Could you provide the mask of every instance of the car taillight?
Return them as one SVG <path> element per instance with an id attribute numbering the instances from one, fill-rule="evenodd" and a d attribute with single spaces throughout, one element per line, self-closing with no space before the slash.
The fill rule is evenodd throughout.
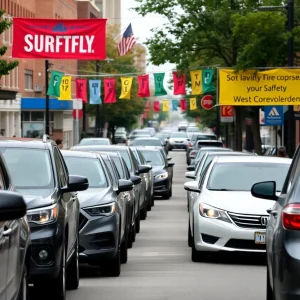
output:
<path id="1" fill-rule="evenodd" d="M 191 151 L 190 156 L 192 158 L 194 158 L 196 154 L 196 151 Z"/>
<path id="2" fill-rule="evenodd" d="M 283 226 L 285 229 L 294 230 L 300 230 L 300 204 L 289 204 L 283 209 L 282 216 L 282 220 Z"/>

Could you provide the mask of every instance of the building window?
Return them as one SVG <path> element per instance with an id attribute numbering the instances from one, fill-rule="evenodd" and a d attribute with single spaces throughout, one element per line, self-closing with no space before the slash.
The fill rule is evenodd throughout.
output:
<path id="1" fill-rule="evenodd" d="M 25 69 L 24 73 L 25 77 L 25 89 L 29 90 L 33 90 L 33 70 L 31 70 Z"/>
<path id="2" fill-rule="evenodd" d="M 35 122 L 38 121 L 44 121 L 44 112 L 38 111 L 34 111 L 36 112 L 31 112 L 31 121 Z"/>
<path id="3" fill-rule="evenodd" d="M 4 44 L 8 44 L 11 45 L 12 43 L 12 26 L 14 25 L 12 25 L 2 33 L 3 42 Z M 8 15 L 4 15 L 3 18 L 4 20 L 8 21 L 12 21 L 12 17 Z"/>
<path id="4" fill-rule="evenodd" d="M 30 112 L 28 111 L 23 111 L 21 114 L 21 120 L 24 121 L 30 121 Z"/>

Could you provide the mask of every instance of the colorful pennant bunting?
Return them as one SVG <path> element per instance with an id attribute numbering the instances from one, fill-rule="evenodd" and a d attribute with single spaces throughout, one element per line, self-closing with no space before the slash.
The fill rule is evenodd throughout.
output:
<path id="1" fill-rule="evenodd" d="M 167 100 L 163 100 L 162 103 L 162 111 L 164 112 L 169 111 L 169 101 Z"/>
<path id="2" fill-rule="evenodd" d="M 190 110 L 196 110 L 197 109 L 197 105 L 196 98 L 190 98 Z"/>
<path id="3" fill-rule="evenodd" d="M 202 77 L 203 89 L 203 93 L 206 93 L 210 92 L 215 91 L 215 88 L 212 83 L 214 74 L 214 69 L 203 69 L 202 72 Z"/>
<path id="4" fill-rule="evenodd" d="M 121 94 L 119 98 L 120 99 L 125 99 L 130 100 L 131 98 L 131 93 L 133 78 L 131 77 L 121 77 L 121 85 L 122 83 L 121 90 Z"/>
<path id="5" fill-rule="evenodd" d="M 57 97 L 61 96 L 60 95 L 60 87 L 62 79 L 62 78 L 64 75 L 64 73 L 56 71 L 52 71 L 49 85 L 47 93 L 47 95 Z"/>
<path id="6" fill-rule="evenodd" d="M 176 100 L 172 100 L 172 111 L 177 111 L 178 109 L 178 101 Z"/>
<path id="7" fill-rule="evenodd" d="M 153 105 L 154 109 L 154 112 L 160 112 L 160 101 L 154 101 L 154 105 L 153 103 L 154 107 Z"/>
<path id="8" fill-rule="evenodd" d="M 167 95 L 167 93 L 164 87 L 164 81 L 165 73 L 155 73 L 154 76 L 155 88 L 155 92 L 154 96 L 162 96 Z"/>
<path id="9" fill-rule="evenodd" d="M 89 84 L 90 98 L 90 104 L 100 104 L 102 103 L 101 98 L 101 81 L 99 80 L 89 80 Z"/>
<path id="10" fill-rule="evenodd" d="M 75 83 L 76 85 L 76 98 L 81 99 L 85 103 L 87 103 L 87 80 L 85 79 L 76 79 Z"/>
<path id="11" fill-rule="evenodd" d="M 149 75 L 148 74 L 146 75 L 138 76 L 138 84 L 139 86 L 138 95 L 140 98 L 149 97 L 150 97 L 149 79 Z"/>
<path id="12" fill-rule="evenodd" d="M 174 72 L 173 73 L 174 91 L 174 95 L 186 95 L 186 75 L 184 73 Z"/>
<path id="13" fill-rule="evenodd" d="M 186 100 L 185 99 L 181 99 L 180 101 L 180 105 L 181 111 L 186 111 L 187 107 L 186 106 Z"/>
<path id="14" fill-rule="evenodd" d="M 215 90 L 215 88 L 212 84 L 213 77 L 214 73 L 214 69 L 204 69 L 202 70 L 192 71 L 190 72 L 192 85 L 192 94 L 195 95 L 200 95 L 205 93 L 210 92 Z"/>
<path id="15" fill-rule="evenodd" d="M 150 103 L 148 100 L 145 104 L 145 110 L 143 111 L 147 111 L 145 112 L 150 111 Z"/>
<path id="16" fill-rule="evenodd" d="M 104 103 L 115 103 L 116 101 L 116 79 L 114 78 L 107 78 L 109 79 L 104 79 Z"/>
<path id="17" fill-rule="evenodd" d="M 58 100 L 72 100 L 72 94 L 71 90 L 72 80 L 71 76 L 63 76 L 62 79 L 60 86 L 60 97 L 58 97 Z"/>

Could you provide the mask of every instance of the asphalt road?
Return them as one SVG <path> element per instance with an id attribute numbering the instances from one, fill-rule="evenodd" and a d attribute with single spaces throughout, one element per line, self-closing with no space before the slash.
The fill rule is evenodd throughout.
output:
<path id="1" fill-rule="evenodd" d="M 186 168 L 184 152 L 173 151 L 169 153 L 175 163 L 173 186 L 173 197 L 169 200 L 156 199 L 154 208 L 148 214 L 147 221 L 142 221 L 141 231 L 137 236 L 137 240 L 129 251 L 129 256 L 127 264 L 122 266 L 122 272 L 119 278 L 102 277 L 99 269 L 81 265 L 81 277 L 79 290 L 67 292 L 67 300 L 178 300 L 228 300 L 246 300 L 265 299 L 266 269 L 263 256 L 253 255 L 220 255 L 212 256 L 207 263 L 193 263 L 190 258 L 191 250 L 187 244 L 187 232 L 188 216 L 186 208 L 186 193 L 182 186 L 185 181 L 184 175 Z"/>

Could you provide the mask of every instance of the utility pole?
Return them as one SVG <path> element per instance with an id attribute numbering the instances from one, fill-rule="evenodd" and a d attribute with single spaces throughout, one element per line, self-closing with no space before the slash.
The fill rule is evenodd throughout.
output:
<path id="1" fill-rule="evenodd" d="M 95 137 L 100 137 L 101 128 L 100 127 L 100 104 L 97 104 L 96 107 L 96 114 L 95 131 Z M 96 75 L 98 76 L 100 72 L 100 66 L 99 61 L 96 61 Z"/>
<path id="2" fill-rule="evenodd" d="M 50 128 L 49 111 L 49 95 L 47 95 L 48 88 L 49 84 L 48 71 L 49 73 L 49 61 L 47 60 L 45 60 L 45 134 L 50 135 Z"/>
<path id="3" fill-rule="evenodd" d="M 289 107 L 288 105 L 288 128 L 287 133 L 288 137 L 287 142 L 287 149 L 288 155 L 291 159 L 293 157 L 295 150 L 295 119 L 293 107 L 291 104 Z M 288 26 L 288 30 L 291 34 L 294 27 L 294 0 L 288 0 L 287 9 Z M 290 36 L 288 42 L 288 66 L 293 68 L 294 64 L 294 40 L 292 36 Z"/>

